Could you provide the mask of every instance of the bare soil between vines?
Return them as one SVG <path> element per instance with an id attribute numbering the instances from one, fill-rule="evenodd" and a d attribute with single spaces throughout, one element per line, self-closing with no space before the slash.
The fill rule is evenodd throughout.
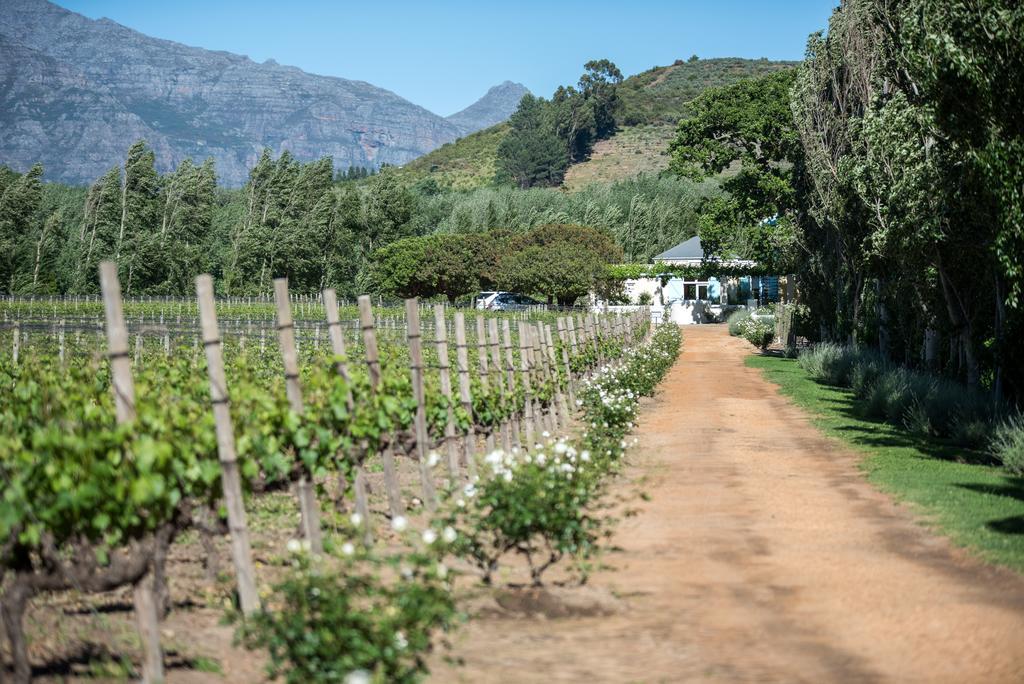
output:
<path id="1" fill-rule="evenodd" d="M 910 512 L 870 486 L 856 466 L 860 457 L 825 437 L 756 370 L 743 365 L 751 346 L 728 336 L 724 326 L 690 326 L 684 329 L 684 351 L 652 401 L 646 402 L 636 434 L 640 441 L 615 488 L 638 512 L 619 521 L 605 565 L 583 587 L 553 584 L 543 589 L 483 589 L 466 579 L 460 585 L 471 619 L 451 637 L 452 649 L 431 656 L 432 682 L 536 682 L 820 681 L 1024 682 L 1024 577 L 974 559 L 925 527 Z M 163 627 L 170 683 L 262 681 L 263 657 L 232 646 L 232 627 L 221 624 L 223 590 L 204 579 L 202 546 L 189 540 L 175 547 L 169 574 L 176 607 Z M 42 681 L 120 679 L 115 662 L 136 649 L 130 599 L 124 591 L 82 601 L 68 594 L 38 599 L 26 620 Z M 270 581 L 284 563 L 284 542 L 296 532 L 297 516 L 289 496 L 281 495 L 250 514 L 261 584 Z M 403 488 L 410 499 L 416 492 L 415 463 L 402 464 Z M 221 571 L 231 571 L 225 543 L 217 540 Z M 376 483 L 373 509 L 384 509 L 383 487 Z"/>

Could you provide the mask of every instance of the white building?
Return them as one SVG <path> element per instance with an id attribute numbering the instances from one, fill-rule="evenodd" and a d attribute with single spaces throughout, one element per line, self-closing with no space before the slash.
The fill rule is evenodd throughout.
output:
<path id="1" fill-rule="evenodd" d="M 680 324 L 693 324 L 721 318 L 730 305 L 735 306 L 745 305 L 751 297 L 769 300 L 778 296 L 778 278 L 751 276 L 723 278 L 709 276 L 705 279 L 679 277 L 670 273 L 658 275 L 658 266 L 700 266 L 704 263 L 704 254 L 699 237 L 695 236 L 654 257 L 650 276 L 633 280 L 626 280 L 624 284 L 626 295 L 631 303 L 637 304 L 648 301 L 653 305 L 655 315 L 666 316 Z M 728 262 L 728 266 L 754 266 L 755 262 L 746 260 L 733 260 Z"/>

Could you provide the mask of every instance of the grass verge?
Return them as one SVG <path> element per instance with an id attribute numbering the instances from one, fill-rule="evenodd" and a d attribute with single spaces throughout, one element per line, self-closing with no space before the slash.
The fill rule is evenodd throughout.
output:
<path id="1" fill-rule="evenodd" d="M 1024 478 L 1012 476 L 999 467 L 985 464 L 985 454 L 912 435 L 892 425 L 864 418 L 858 413 L 856 400 L 850 391 L 816 383 L 794 360 L 769 356 L 751 355 L 746 365 L 763 370 L 766 378 L 780 387 L 782 393 L 811 414 L 814 424 L 828 435 L 839 439 L 865 455 L 861 464 L 870 482 L 902 501 L 911 503 L 937 529 L 946 534 L 957 544 L 971 549 L 986 560 L 1024 571 Z"/>

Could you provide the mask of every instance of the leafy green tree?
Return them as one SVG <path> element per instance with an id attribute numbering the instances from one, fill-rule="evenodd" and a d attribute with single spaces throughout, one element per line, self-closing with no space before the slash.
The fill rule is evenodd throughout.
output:
<path id="1" fill-rule="evenodd" d="M 622 260 L 622 252 L 611 236 L 597 229 L 585 226 L 552 224 L 538 227 L 522 235 L 513 237 L 506 253 L 499 258 L 498 284 L 504 289 L 545 296 L 550 304 L 556 302 L 562 306 L 568 306 L 591 291 L 606 285 L 609 264 Z"/>
<path id="2" fill-rule="evenodd" d="M 4 188 L 0 197 L 0 291 L 13 292 L 15 287 L 14 278 L 18 268 L 17 255 L 19 245 L 26 235 L 31 233 L 39 211 L 41 198 L 41 178 L 43 171 L 42 164 L 36 164 L 27 172 L 19 177 L 7 174 Z"/>
<path id="3" fill-rule="evenodd" d="M 575 162 L 584 160 L 591 150 L 596 135 L 597 125 L 594 108 L 583 93 L 571 87 L 559 87 L 552 98 L 551 107 L 555 133 L 564 143 L 569 160 Z"/>
<path id="4" fill-rule="evenodd" d="M 580 92 L 590 105 L 593 113 L 594 129 L 594 137 L 599 140 L 610 136 L 616 130 L 616 114 L 619 104 L 617 86 L 623 81 L 623 75 L 613 62 L 606 59 L 588 61 L 584 66 L 585 71 L 578 83 Z"/>
<path id="5" fill-rule="evenodd" d="M 400 238 L 412 235 L 410 223 L 414 207 L 414 198 L 408 188 L 400 181 L 396 172 L 392 169 L 384 169 L 369 181 L 363 207 L 363 224 L 361 235 L 364 255 L 369 255 L 375 249 Z"/>
<path id="6" fill-rule="evenodd" d="M 1019 238 L 1019 186 L 1020 155 L 1003 156 L 1021 141 L 1020 88 L 1010 74 L 1021 71 L 1020 14 L 1015 2 L 951 2 L 848 0 L 833 14 L 827 35 L 813 35 L 792 91 L 792 108 L 803 151 L 801 241 L 820 285 L 832 284 L 836 305 L 834 315 L 822 318 L 833 336 L 847 336 L 887 351 L 903 350 L 904 362 L 918 361 L 917 349 L 926 349 L 924 364 L 939 366 L 938 347 L 925 341 L 938 338 L 945 349 L 943 369 L 973 385 L 989 382 L 995 394 L 1020 394 L 1024 381 L 1009 340 L 1013 330 L 1021 331 L 1021 317 L 1014 312 L 1013 287 L 1020 250 L 1005 250 Z"/>
<path id="7" fill-rule="evenodd" d="M 497 178 L 499 182 L 510 182 L 523 189 L 536 186 L 555 186 L 561 183 L 568 161 L 568 154 L 565 146 L 555 133 L 549 115 L 547 102 L 528 93 L 522 99 L 518 108 L 509 121 L 511 130 L 499 145 Z"/>
<path id="8" fill-rule="evenodd" d="M 707 91 L 691 103 L 690 116 L 679 123 L 675 138 L 670 145 L 670 169 L 681 176 L 700 181 L 734 168 L 736 172 L 721 182 L 727 195 L 706 203 L 702 211 L 700 234 L 705 253 L 715 258 L 734 254 L 783 268 L 793 255 L 792 221 L 797 205 L 794 177 L 803 153 L 789 106 L 789 91 L 796 73 L 788 70 Z"/>
<path id="9" fill-rule="evenodd" d="M 155 155 L 143 139 L 132 144 L 127 153 L 122 179 L 120 203 L 121 213 L 117 240 L 115 245 L 114 260 L 119 264 L 119 272 L 126 295 L 145 290 L 152 285 L 157 277 L 156 268 L 160 255 L 154 234 L 159 210 L 158 194 L 160 181 L 155 166 Z"/>
<path id="10" fill-rule="evenodd" d="M 443 294 L 451 302 L 478 289 L 486 267 L 480 248 L 486 237 L 472 234 L 435 234 L 400 239 L 374 251 L 365 281 L 371 288 L 385 295 L 404 298 L 415 297 L 428 298 Z"/>
<path id="11" fill-rule="evenodd" d="M 119 166 L 115 166 L 97 180 L 90 188 L 87 194 L 73 262 L 75 266 L 74 288 L 76 292 L 90 293 L 98 291 L 98 262 L 113 257 L 121 220 L 121 171 Z"/>
<path id="12" fill-rule="evenodd" d="M 198 168 L 190 159 L 186 159 L 172 172 L 161 179 L 160 203 L 161 209 L 159 232 L 156 249 L 159 254 L 159 267 L 150 290 L 164 295 L 187 292 L 197 274 L 206 269 L 205 246 L 211 232 L 216 198 L 216 178 L 212 159 L 208 159 Z"/>

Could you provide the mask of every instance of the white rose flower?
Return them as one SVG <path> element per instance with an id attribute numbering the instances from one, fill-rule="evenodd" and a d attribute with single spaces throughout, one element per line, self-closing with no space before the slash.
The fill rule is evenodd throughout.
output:
<path id="1" fill-rule="evenodd" d="M 403 632 L 397 631 L 394 638 L 395 647 L 400 650 L 404 650 L 408 646 L 408 642 Z"/>
<path id="2" fill-rule="evenodd" d="M 565 443 L 561 441 L 555 444 L 554 449 L 557 454 L 564 454 L 568 451 L 569 447 Z"/>
<path id="3" fill-rule="evenodd" d="M 371 674 L 365 670 L 355 670 L 348 673 L 343 680 L 343 684 L 371 684 Z"/>
<path id="4" fill-rule="evenodd" d="M 302 546 L 300 540 L 296 539 L 289 539 L 286 545 L 287 550 L 291 553 L 295 554 L 301 552 Z"/>
<path id="5" fill-rule="evenodd" d="M 401 532 L 408 528 L 408 521 L 404 516 L 398 515 L 393 518 L 391 522 L 391 526 L 393 530 L 397 532 Z"/>
<path id="6" fill-rule="evenodd" d="M 434 543 L 437 539 L 437 533 L 433 529 L 427 528 L 422 534 L 422 538 L 423 542 L 429 545 Z"/>
<path id="7" fill-rule="evenodd" d="M 443 540 L 447 543 L 452 543 L 456 540 L 457 536 L 457 532 L 454 528 L 450 526 L 446 526 L 442 532 L 442 536 Z"/>
<path id="8" fill-rule="evenodd" d="M 440 455 L 436 451 L 432 451 L 428 453 L 427 461 L 428 467 L 432 468 L 436 466 L 440 461 Z"/>
<path id="9" fill-rule="evenodd" d="M 362 515 L 358 513 L 354 513 L 350 515 L 350 520 L 353 525 L 357 527 L 361 525 L 363 521 Z"/>
<path id="10" fill-rule="evenodd" d="M 355 552 L 355 546 L 350 542 L 345 542 L 341 547 L 341 551 L 344 555 L 348 556 L 352 556 Z"/>

